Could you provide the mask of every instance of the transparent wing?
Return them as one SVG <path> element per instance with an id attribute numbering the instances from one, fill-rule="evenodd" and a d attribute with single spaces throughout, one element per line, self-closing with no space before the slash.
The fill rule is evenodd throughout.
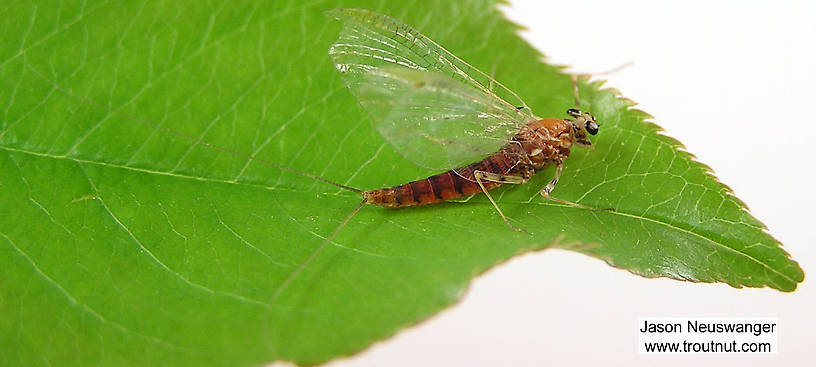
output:
<path id="1" fill-rule="evenodd" d="M 515 121 L 514 111 L 509 111 L 495 99 L 443 74 L 395 66 L 384 66 L 371 69 L 348 81 L 349 86 L 361 103 L 371 114 L 377 130 L 405 157 L 425 167 L 436 170 L 455 168 L 495 152 L 519 131 L 520 126 Z"/>
<path id="2" fill-rule="evenodd" d="M 496 151 L 524 125 L 534 119 L 530 110 L 518 96 L 488 76 L 464 62 L 412 28 L 384 15 L 361 9 L 334 9 L 328 14 L 344 22 L 344 26 L 329 53 L 348 87 L 370 114 L 378 131 L 403 156 L 421 166 L 436 170 L 448 169 L 470 163 Z"/>

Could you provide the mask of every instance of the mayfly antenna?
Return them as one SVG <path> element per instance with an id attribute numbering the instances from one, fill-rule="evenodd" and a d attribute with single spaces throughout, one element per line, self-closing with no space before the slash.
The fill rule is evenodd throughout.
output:
<path id="1" fill-rule="evenodd" d="M 574 103 L 574 107 L 577 109 L 580 103 L 579 97 L 579 93 L 578 89 L 577 80 L 578 75 L 588 75 L 591 77 L 606 75 L 615 73 L 628 67 L 633 65 L 635 63 L 633 61 L 629 61 L 614 68 L 601 72 L 588 74 L 584 73 L 574 74 L 570 74 L 572 82 L 573 89 Z"/>
<path id="2" fill-rule="evenodd" d="M 112 113 L 120 115 L 129 119 L 157 129 L 174 136 L 188 141 L 194 144 L 200 144 L 237 157 L 244 158 L 272 166 L 284 171 L 290 172 L 296 174 L 346 190 L 360 194 L 364 194 L 364 191 L 323 178 L 312 174 L 291 168 L 228 148 L 217 145 L 188 136 L 150 121 L 119 110 L 115 110 L 103 105 L 88 98 L 77 95 L 54 82 L 40 72 L 27 64 L 26 68 L 58 90 L 69 96 Z"/>

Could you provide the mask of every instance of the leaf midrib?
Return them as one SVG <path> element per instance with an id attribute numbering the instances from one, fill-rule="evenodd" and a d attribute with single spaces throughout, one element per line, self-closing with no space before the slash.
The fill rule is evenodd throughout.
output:
<path id="1" fill-rule="evenodd" d="M 130 170 L 142 173 L 223 184 L 230 184 L 256 188 L 260 188 L 272 191 L 286 191 L 302 193 L 313 193 L 310 191 L 246 183 L 242 182 L 187 175 L 170 172 L 153 170 L 129 166 L 83 159 L 73 157 L 56 155 L 31 151 L 0 145 L 0 149 L 8 151 L 59 160 L 66 160 L 79 163 L 92 164 L 108 167 Z M 680 227 L 670 222 L 661 221 L 657 219 L 615 210 L 609 213 L 662 225 L 666 227 L 704 240 L 728 252 L 741 255 L 796 285 L 796 280 L 754 257 L 694 231 Z M 538 202 L 518 202 L 506 201 L 505 204 L 533 204 L 547 206 L 567 208 L 572 208 L 561 204 Z M 336 192 L 327 194 L 348 197 L 358 197 Z"/>
<path id="2" fill-rule="evenodd" d="M 701 238 L 722 248 L 730 252 L 745 256 L 747 258 L 761 265 L 765 268 L 779 275 L 793 283 L 796 284 L 797 282 L 785 274 L 780 272 L 750 255 L 728 246 L 713 239 L 707 237 L 702 234 L 677 226 L 669 222 L 665 222 L 640 215 L 623 212 L 615 210 L 607 213 L 633 218 L 663 225 L 669 228 Z M 531 203 L 537 205 L 563 207 L 564 208 L 573 208 L 562 204 L 542 203 Z M 584 209 L 575 209 L 578 210 L 586 210 Z"/>

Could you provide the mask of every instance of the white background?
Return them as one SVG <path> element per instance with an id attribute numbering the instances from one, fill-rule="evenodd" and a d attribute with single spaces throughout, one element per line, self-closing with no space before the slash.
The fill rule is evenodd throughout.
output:
<path id="1" fill-rule="evenodd" d="M 503 9 L 510 19 L 529 28 L 522 36 L 547 55 L 551 63 L 570 65 L 578 72 L 600 72 L 633 60 L 634 66 L 603 78 L 653 116 L 669 135 L 678 139 L 742 199 L 807 272 L 816 270 L 816 223 L 816 183 L 814 165 L 816 61 L 816 6 L 805 1 L 721 1 L 711 4 L 704 1 L 663 2 L 649 1 L 530 1 L 514 1 Z M 595 365 L 605 362 L 613 364 L 685 366 L 691 364 L 756 366 L 813 364 L 816 291 L 807 279 L 793 294 L 766 289 L 735 289 L 723 284 L 698 284 L 665 279 L 645 279 L 577 253 L 554 250 L 521 256 L 478 277 L 460 304 L 353 357 L 335 361 L 330 366 L 407 366 L 430 365 L 485 366 Z M 636 320 L 648 316 L 735 317 L 779 317 L 779 354 L 773 355 L 638 355 Z"/>

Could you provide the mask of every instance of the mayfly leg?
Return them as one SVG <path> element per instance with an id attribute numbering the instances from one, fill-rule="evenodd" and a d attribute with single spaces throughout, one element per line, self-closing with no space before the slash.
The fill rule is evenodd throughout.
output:
<path id="1" fill-rule="evenodd" d="M 615 73 L 628 67 L 633 65 L 634 63 L 633 61 L 629 61 L 627 62 L 622 64 L 611 69 L 604 71 L 596 73 L 592 73 L 591 76 L 596 76 L 607 75 Z"/>
<path id="2" fill-rule="evenodd" d="M 563 164 L 558 164 L 560 165 L 556 165 L 556 170 L 555 174 L 553 178 L 540 192 L 543 197 L 549 200 L 566 205 L 578 208 L 590 210 L 595 210 L 608 211 L 613 210 L 608 208 L 604 209 L 595 208 L 581 204 L 560 199 L 551 196 L 550 194 L 555 187 L 559 180 L 562 172 Z"/>
<path id="3" fill-rule="evenodd" d="M 494 81 L 497 64 L 498 59 L 494 59 L 494 61 L 491 67 L 491 71 L 488 89 L 491 92 L 493 92 L 494 85 Z"/>
<path id="4" fill-rule="evenodd" d="M 482 190 L 497 211 L 508 226 L 512 229 L 519 232 L 526 232 L 524 229 L 513 226 L 503 213 L 481 181 L 484 180 L 501 183 L 518 184 L 522 184 L 526 181 L 522 177 L 505 175 L 477 170 L 474 173 L 474 177 Z"/>
<path id="5" fill-rule="evenodd" d="M 580 103 L 579 96 L 578 86 L 577 81 L 577 75 L 575 74 L 570 74 L 571 78 L 573 90 L 574 102 L 574 108 L 578 108 Z"/>

